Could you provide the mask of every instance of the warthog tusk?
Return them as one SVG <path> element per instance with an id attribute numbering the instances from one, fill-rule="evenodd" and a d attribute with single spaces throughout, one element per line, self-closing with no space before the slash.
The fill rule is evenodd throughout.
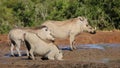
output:
<path id="1" fill-rule="evenodd" d="M 96 31 L 96 26 L 95 29 Z"/>

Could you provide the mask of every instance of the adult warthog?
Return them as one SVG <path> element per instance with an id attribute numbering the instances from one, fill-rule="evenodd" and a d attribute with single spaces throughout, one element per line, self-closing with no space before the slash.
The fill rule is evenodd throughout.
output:
<path id="1" fill-rule="evenodd" d="M 88 22 L 86 18 L 82 17 L 78 17 L 76 18 L 75 18 L 63 21 L 47 21 L 42 24 L 43 25 L 47 26 L 50 30 L 52 34 L 55 38 L 64 39 L 68 37 L 70 38 L 70 46 L 71 50 L 76 49 L 76 48 L 77 47 L 73 46 L 75 42 L 75 36 L 82 32 L 86 31 L 92 34 L 95 34 L 96 33 L 96 29 L 91 27 Z"/>
<path id="2" fill-rule="evenodd" d="M 47 42 L 41 38 L 43 37 L 41 36 L 37 36 L 35 33 L 31 32 L 26 32 L 24 36 L 25 40 L 25 43 L 27 47 L 29 54 L 28 58 L 33 59 L 31 60 L 35 60 L 34 54 L 37 54 L 41 56 L 49 59 L 50 60 L 56 60 L 54 59 L 58 60 L 62 60 L 63 55 L 61 51 L 59 49 L 52 41 L 48 42 Z M 47 30 L 46 33 L 46 34 L 52 35 L 48 33 L 47 32 Z M 45 35 L 47 36 L 43 36 L 47 38 L 49 36 Z M 42 33 L 45 34 L 45 33 L 46 32 Z M 53 40 L 52 37 L 51 40 Z"/>
<path id="3" fill-rule="evenodd" d="M 34 29 L 26 28 L 28 29 L 22 28 L 15 28 L 10 31 L 8 35 L 9 36 L 11 48 L 10 47 L 11 53 L 11 55 L 14 56 L 14 54 L 13 50 L 15 46 L 18 53 L 18 56 L 21 56 L 20 49 L 21 43 L 24 43 L 24 34 L 29 31 L 30 31 L 36 34 L 37 36 L 42 38 L 43 40 L 48 41 L 52 39 L 54 42 L 54 38 L 50 35 L 50 32 L 46 26 L 41 26 L 39 27 Z M 28 54 L 27 53 L 27 55 L 28 55 Z"/>

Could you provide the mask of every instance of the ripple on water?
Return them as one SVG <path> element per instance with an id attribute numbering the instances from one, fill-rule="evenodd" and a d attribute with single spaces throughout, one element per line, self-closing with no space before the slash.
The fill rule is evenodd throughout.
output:
<path id="1" fill-rule="evenodd" d="M 92 48 L 98 49 L 102 49 L 103 50 L 108 47 L 113 47 L 111 48 L 116 47 L 120 47 L 120 44 L 85 44 L 81 45 L 77 45 L 77 47 L 76 45 L 77 49 L 87 49 L 89 48 L 94 49 Z M 64 47 L 60 45 L 59 45 L 62 50 L 70 50 L 70 45 L 64 45 Z"/>

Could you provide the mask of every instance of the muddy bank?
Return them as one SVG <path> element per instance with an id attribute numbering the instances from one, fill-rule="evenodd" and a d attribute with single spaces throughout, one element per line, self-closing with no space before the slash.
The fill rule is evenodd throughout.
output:
<path id="1" fill-rule="evenodd" d="M 9 57 L 11 56 L 7 57 L 4 55 L 8 54 L 10 53 L 4 53 L 3 55 L 5 56 L 1 56 L 0 59 L 0 64 L 1 68 L 119 68 L 120 66 L 120 48 L 116 47 L 118 48 L 114 47 L 115 48 L 111 47 L 113 48 L 110 47 L 109 49 L 109 47 L 104 49 L 103 51 L 103 49 L 91 48 L 80 48 L 71 52 L 71 51 L 68 50 L 63 48 L 61 48 L 65 50 L 62 50 L 64 54 L 64 55 L 63 59 L 65 60 L 60 61 L 54 60 L 56 61 L 50 60 L 42 60 L 41 57 L 37 56 L 36 55 L 36 60 L 28 60 L 26 56 L 18 57 Z M 21 54 L 25 54 L 25 52 L 24 52 Z"/>
<path id="2" fill-rule="evenodd" d="M 48 60 L 42 60 L 41 57 L 37 56 L 36 55 L 36 60 L 28 60 L 26 55 L 25 50 L 26 49 L 24 45 L 21 46 L 21 51 L 23 56 L 19 57 L 11 57 L 10 54 L 10 45 L 8 45 L 9 39 L 8 41 L 7 35 L 0 35 L 0 68 L 120 68 L 120 37 L 120 33 L 119 31 L 111 32 L 104 32 L 100 31 L 95 34 L 94 35 L 86 33 L 83 33 L 77 36 L 76 39 L 76 44 L 77 50 L 71 51 L 69 51 L 69 39 L 62 40 L 58 39 L 57 38 L 55 43 L 61 48 L 64 54 L 63 61 L 59 61 L 55 60 L 56 61 Z"/>

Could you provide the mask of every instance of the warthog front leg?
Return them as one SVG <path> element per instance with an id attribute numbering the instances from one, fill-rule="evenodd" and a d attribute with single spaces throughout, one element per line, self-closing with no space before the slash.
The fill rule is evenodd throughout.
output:
<path id="1" fill-rule="evenodd" d="M 21 56 L 20 49 L 21 41 L 16 41 L 16 49 L 18 53 L 18 56 Z"/>
<path id="2" fill-rule="evenodd" d="M 27 49 L 26 52 L 27 56 L 29 56 L 29 53 Z"/>
<path id="3" fill-rule="evenodd" d="M 14 56 L 13 50 L 14 48 L 14 46 L 11 42 L 11 49 L 10 47 L 11 52 L 11 56 Z"/>
<path id="4" fill-rule="evenodd" d="M 50 50 L 46 55 L 46 57 L 50 60 L 55 60 L 54 56 L 55 54 L 56 53 L 52 50 Z"/>
<path id="5" fill-rule="evenodd" d="M 74 47 L 75 41 L 75 35 L 71 34 L 70 35 L 70 46 L 71 50 L 76 49 L 75 45 Z"/>
<path id="6" fill-rule="evenodd" d="M 30 49 L 29 54 L 28 60 L 29 59 L 35 60 L 35 58 L 33 54 L 33 49 Z"/>

